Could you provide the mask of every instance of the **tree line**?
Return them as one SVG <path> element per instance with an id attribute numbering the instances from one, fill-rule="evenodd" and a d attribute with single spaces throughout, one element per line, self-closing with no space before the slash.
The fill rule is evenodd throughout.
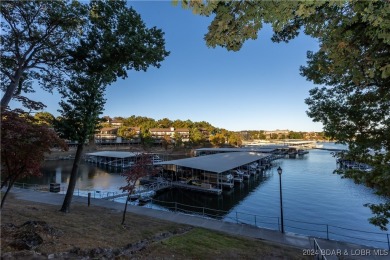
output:
<path id="1" fill-rule="evenodd" d="M 194 122 L 190 120 L 172 120 L 165 118 L 156 120 L 152 118 L 133 115 L 129 117 L 115 117 L 111 118 L 107 116 L 102 117 L 100 127 L 113 127 L 112 121 L 121 124 L 118 128 L 117 136 L 127 139 L 140 138 L 142 144 L 153 144 L 153 139 L 149 130 L 153 128 L 168 128 L 173 127 L 176 129 L 184 128 L 189 130 L 189 134 L 190 144 L 195 146 L 210 143 L 214 146 L 219 147 L 224 145 L 228 145 L 237 147 L 242 145 L 242 141 L 252 141 L 256 139 L 265 140 L 301 139 L 322 140 L 329 140 L 329 137 L 325 136 L 324 132 L 306 132 L 288 131 L 287 135 L 286 133 L 279 134 L 262 130 L 232 131 L 215 127 L 206 121 Z M 40 123 L 52 126 L 55 117 L 50 112 L 37 112 L 34 117 Z M 181 135 L 176 135 L 172 138 L 176 146 L 182 144 Z M 140 134 L 138 137 L 133 127 L 140 127 Z M 165 146 L 171 143 L 169 139 L 163 139 L 163 145 Z"/>

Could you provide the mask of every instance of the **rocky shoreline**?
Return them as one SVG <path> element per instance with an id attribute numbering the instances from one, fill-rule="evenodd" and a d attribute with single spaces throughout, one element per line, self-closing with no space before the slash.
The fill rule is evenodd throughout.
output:
<path id="1" fill-rule="evenodd" d="M 125 258 L 134 257 L 143 251 L 150 245 L 176 235 L 184 234 L 192 229 L 189 225 L 174 232 L 167 231 L 159 233 L 149 238 L 138 241 L 134 243 L 130 243 L 123 247 L 117 248 L 106 248 L 100 247 L 89 249 L 83 249 L 76 247 L 66 252 L 60 252 L 49 254 L 43 254 L 35 251 L 36 248 L 43 243 L 46 238 L 55 239 L 63 235 L 64 232 L 58 229 L 52 227 L 44 221 L 28 221 L 19 226 L 10 223 L 1 224 L 1 233 L 7 237 L 5 241 L 9 246 L 17 250 L 16 252 L 9 252 L 2 254 L 1 258 L 5 260 L 12 259 L 23 259 L 27 258 L 38 259 L 111 259 L 124 257 Z M 132 228 L 125 226 L 123 227 L 130 230 Z"/>

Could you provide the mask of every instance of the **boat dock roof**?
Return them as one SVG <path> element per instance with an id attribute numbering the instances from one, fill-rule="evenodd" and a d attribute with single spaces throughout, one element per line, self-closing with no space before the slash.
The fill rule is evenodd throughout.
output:
<path id="1" fill-rule="evenodd" d="M 207 171 L 208 172 L 220 173 L 225 172 L 238 167 L 272 156 L 270 154 L 266 154 L 251 152 L 230 152 L 228 153 L 220 153 L 204 156 L 195 157 L 176 160 L 167 161 L 156 163 L 154 165 L 175 165 L 190 168 Z"/>
<path id="2" fill-rule="evenodd" d="M 288 149 L 289 147 L 285 145 L 265 145 L 263 146 L 251 146 L 239 148 L 204 148 L 196 149 L 196 154 L 209 153 L 217 153 L 236 152 L 249 152 L 266 153 L 270 153 L 274 152 L 279 149 Z"/>
<path id="3" fill-rule="evenodd" d="M 136 152 L 132 152 L 114 151 L 99 151 L 101 152 L 86 153 L 86 156 L 106 157 L 110 158 L 114 158 L 121 159 L 134 157 L 140 155 L 140 153 Z"/>

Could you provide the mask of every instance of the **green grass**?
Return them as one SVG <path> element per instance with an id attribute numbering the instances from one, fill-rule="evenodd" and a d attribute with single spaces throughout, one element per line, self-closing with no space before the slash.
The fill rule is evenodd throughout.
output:
<path id="1" fill-rule="evenodd" d="M 172 237 L 159 243 L 151 247 L 151 254 L 154 255 L 158 252 L 161 255 L 169 256 L 170 255 L 175 256 L 175 258 L 196 259 L 268 259 L 272 258 L 287 259 L 304 259 L 301 253 L 301 250 L 293 248 L 268 243 L 258 240 L 231 236 L 223 233 L 196 228 L 183 235 Z"/>

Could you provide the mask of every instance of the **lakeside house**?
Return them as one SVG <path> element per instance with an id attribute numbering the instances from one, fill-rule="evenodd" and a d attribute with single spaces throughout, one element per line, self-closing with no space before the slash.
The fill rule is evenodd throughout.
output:
<path id="1" fill-rule="evenodd" d="M 128 139 L 118 136 L 119 127 L 102 127 L 95 135 L 95 143 L 101 144 L 118 143 L 141 143 L 141 131 L 140 127 L 127 127 L 127 131 L 131 132 L 134 134 L 132 138 Z M 168 136 L 169 140 L 175 142 L 176 138 L 180 137 L 182 142 L 189 142 L 190 138 L 190 132 L 188 128 L 179 128 L 175 129 L 173 126 L 169 128 L 152 128 L 148 130 L 150 134 L 154 140 L 155 143 L 161 143 Z"/>
<path id="2" fill-rule="evenodd" d="M 118 135 L 118 127 L 102 127 L 95 135 L 95 143 L 115 143 L 119 141 L 118 138 L 117 133 Z"/>
<path id="3" fill-rule="evenodd" d="M 176 129 L 173 127 L 169 127 L 171 128 L 153 128 L 149 129 L 149 131 L 152 137 L 155 141 L 155 143 L 161 143 L 167 136 L 171 141 L 175 141 L 176 137 L 176 136 L 180 136 L 181 140 L 184 142 L 188 142 L 189 140 L 190 133 L 188 128 L 180 128 Z"/>
<path id="4" fill-rule="evenodd" d="M 126 139 L 119 136 L 118 135 L 119 127 L 102 127 L 95 135 L 95 143 L 101 144 L 108 143 L 123 143 L 121 142 L 130 143 L 140 143 L 140 134 L 141 132 L 140 127 L 129 127 L 128 126 L 127 131 L 135 133 L 131 139 Z"/>

